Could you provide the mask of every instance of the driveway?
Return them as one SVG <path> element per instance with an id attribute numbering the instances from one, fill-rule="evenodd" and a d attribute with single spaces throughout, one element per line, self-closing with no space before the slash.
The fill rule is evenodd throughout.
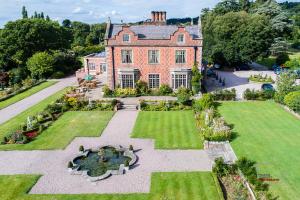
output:
<path id="1" fill-rule="evenodd" d="M 249 71 L 236 71 L 234 72 L 216 71 L 217 75 L 223 79 L 225 78 L 225 85 L 224 87 L 219 84 L 218 81 L 213 78 L 209 78 L 207 81 L 207 89 L 209 93 L 218 89 L 232 89 L 232 88 L 236 89 L 237 95 L 237 99 L 243 99 L 243 94 L 245 90 L 249 88 L 250 89 L 260 90 L 261 88 L 262 83 L 253 83 L 248 81 L 248 79 L 251 75 L 258 74 L 262 74 L 263 76 L 268 75 L 266 76 L 271 76 L 274 81 L 276 80 L 276 76 L 278 76 L 272 71 L 261 71 L 253 70 Z"/>
<path id="2" fill-rule="evenodd" d="M 70 77 L 58 80 L 59 82 L 32 95 L 1 110 L 0 111 L 0 124 L 4 123 L 5 122 L 14 117 L 20 113 L 24 111 L 43 100 L 66 87 L 71 86 L 75 84 L 75 77 Z"/>

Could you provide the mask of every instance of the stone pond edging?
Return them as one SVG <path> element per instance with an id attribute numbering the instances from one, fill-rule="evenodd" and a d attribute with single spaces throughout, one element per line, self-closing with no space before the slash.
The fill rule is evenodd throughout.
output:
<path id="1" fill-rule="evenodd" d="M 112 175 L 123 175 L 124 173 L 124 171 L 128 171 L 130 167 L 134 165 L 137 161 L 137 157 L 134 153 L 134 152 L 128 149 L 121 146 L 115 146 L 109 145 L 107 146 L 102 146 L 96 149 L 88 149 L 82 152 L 79 152 L 79 155 L 78 155 L 71 161 L 73 165 L 73 168 L 68 168 L 69 173 L 72 175 L 80 175 L 86 178 L 88 181 L 93 182 L 99 181 L 107 178 L 111 176 Z M 90 152 L 95 152 L 99 149 L 105 147 L 112 147 L 116 149 L 118 151 L 123 151 L 125 156 L 130 158 L 129 166 L 127 166 L 126 168 L 124 164 L 121 164 L 118 170 L 107 170 L 103 175 L 95 177 L 92 177 L 88 175 L 88 171 L 86 170 L 81 171 L 80 172 L 79 167 L 74 161 L 79 158 L 83 156 L 87 156 Z"/>

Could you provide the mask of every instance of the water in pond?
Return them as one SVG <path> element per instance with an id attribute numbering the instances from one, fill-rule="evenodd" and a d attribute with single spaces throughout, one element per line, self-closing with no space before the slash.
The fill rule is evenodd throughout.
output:
<path id="1" fill-rule="evenodd" d="M 124 153 L 125 152 L 116 151 L 115 148 L 111 147 L 103 147 L 102 149 L 101 147 L 104 156 L 99 156 L 98 151 L 96 152 L 90 152 L 87 157 L 82 156 L 74 160 L 74 164 L 76 164 L 80 166 L 79 171 L 83 171 L 87 170 L 89 176 L 94 177 L 100 176 L 104 174 L 107 170 L 118 170 L 121 164 L 125 164 L 126 162 L 130 162 L 130 158 L 123 155 Z"/>

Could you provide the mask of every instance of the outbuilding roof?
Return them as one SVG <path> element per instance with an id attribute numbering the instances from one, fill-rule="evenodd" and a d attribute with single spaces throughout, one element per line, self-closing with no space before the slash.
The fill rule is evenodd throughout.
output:
<path id="1" fill-rule="evenodd" d="M 99 58 L 105 58 L 106 57 L 106 53 L 107 52 L 103 51 L 101 52 L 90 54 L 84 57 L 90 58 L 94 58 L 92 57 Z"/>
<path id="2" fill-rule="evenodd" d="M 138 37 L 138 38 L 143 39 L 169 39 L 172 34 L 174 34 L 174 32 L 178 30 L 178 26 L 174 25 L 132 25 L 134 26 L 129 26 L 129 29 L 139 36 Z M 184 26 L 186 31 L 194 38 L 192 39 L 202 39 L 202 36 L 201 31 L 198 25 L 190 25 L 188 26 Z M 108 38 L 111 38 L 115 36 L 122 30 L 122 26 L 125 26 L 123 25 L 115 24 L 111 24 L 108 36 Z"/>

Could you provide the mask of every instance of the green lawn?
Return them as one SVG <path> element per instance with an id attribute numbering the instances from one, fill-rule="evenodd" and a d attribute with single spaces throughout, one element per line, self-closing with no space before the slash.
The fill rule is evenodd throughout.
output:
<path id="1" fill-rule="evenodd" d="M 113 111 L 104 111 L 106 112 L 98 111 L 76 111 L 72 112 L 68 112 L 66 113 L 56 121 L 47 129 L 33 141 L 27 144 L 21 145 L 4 145 L 0 146 L 0 149 L 10 150 L 41 150 L 58 149 L 62 149 L 66 147 L 74 138 L 79 136 L 84 137 L 100 136 L 100 135 L 113 115 Z"/>
<path id="2" fill-rule="evenodd" d="M 281 199 L 299 199 L 300 195 L 300 125 L 300 120 L 284 110 L 283 108 L 273 102 L 224 102 L 219 108 L 221 115 L 224 116 L 227 122 L 234 125 L 234 130 L 239 136 L 231 143 L 238 157 L 245 156 L 256 161 L 259 173 L 268 174 L 275 178 L 279 178 L 281 181 L 271 183 L 271 190 L 275 195 L 279 195 Z"/>
<path id="3" fill-rule="evenodd" d="M 14 96 L 6 100 L 0 102 L 0 109 L 2 109 L 21 100 L 34 94 L 58 82 L 54 81 L 46 81 L 25 91 Z"/>
<path id="4" fill-rule="evenodd" d="M 148 138 L 155 139 L 155 147 L 159 149 L 198 149 L 203 147 L 203 141 L 200 136 L 199 132 L 197 131 L 196 124 L 193 111 L 144 111 L 139 113 L 132 135 L 132 137 L 137 138 Z"/>
<path id="5" fill-rule="evenodd" d="M 11 131 L 12 131 L 20 126 L 20 123 L 25 122 L 28 116 L 32 116 L 42 111 L 43 111 L 43 109 L 47 107 L 47 105 L 53 102 L 64 94 L 67 89 L 67 88 L 64 89 L 52 95 L 35 105 L 29 108 L 18 115 L 14 117 L 6 122 L 2 124 L 0 124 L 0 139 L 1 139 Z M 8 148 L 1 145 L 0 144 L 1 149 L 3 149 Z"/>
<path id="6" fill-rule="evenodd" d="M 76 200 L 147 200 L 223 200 L 222 194 L 216 179 L 210 172 L 192 172 L 190 173 L 156 173 L 152 174 L 152 179 L 151 190 L 149 194 L 122 194 L 114 195 L 92 194 L 70 195 L 62 194 L 64 195 L 31 195 L 27 194 L 31 187 L 35 184 L 39 177 L 36 175 L 26 175 L 4 176 L 0 176 L 0 199 L 3 200 Z"/>

